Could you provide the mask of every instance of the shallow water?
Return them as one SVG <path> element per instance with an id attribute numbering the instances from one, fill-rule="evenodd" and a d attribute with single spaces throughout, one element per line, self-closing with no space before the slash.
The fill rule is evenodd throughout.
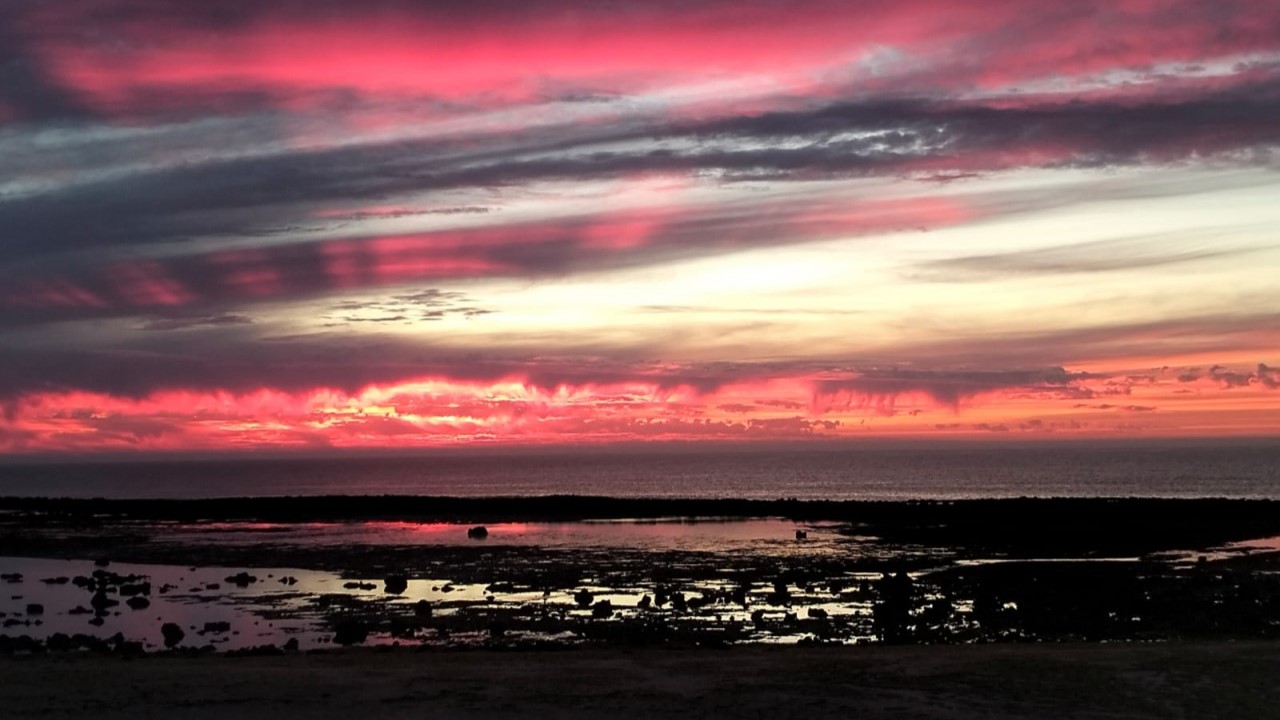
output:
<path id="1" fill-rule="evenodd" d="M 572 549 L 676 550 L 698 552 L 744 551 L 785 554 L 797 546 L 796 531 L 806 532 L 805 552 L 831 551 L 849 544 L 851 539 L 838 533 L 839 523 L 799 522 L 785 519 L 671 518 L 658 520 L 612 520 L 569 522 L 534 522 L 485 524 L 489 536 L 483 540 L 468 539 L 469 524 L 398 522 L 281 523 L 217 522 L 181 524 L 162 524 L 146 526 L 158 542 L 224 545 L 255 545 L 259 544 L 321 546 L 364 545 L 426 546 L 509 546 Z"/>
<path id="2" fill-rule="evenodd" d="M 485 614 L 538 607 L 549 617 L 587 622 L 593 611 L 574 602 L 577 589 L 592 592 L 592 603 L 606 600 L 613 604 L 617 618 L 637 616 L 642 598 L 655 595 L 654 587 L 626 587 L 585 584 L 572 591 L 500 590 L 484 584 L 451 583 L 448 579 L 410 579 L 404 592 L 389 593 L 382 579 L 344 577 L 334 573 L 281 568 L 183 567 L 157 564 L 111 563 L 107 570 L 120 576 L 135 575 L 151 582 L 150 607 L 134 610 L 122 602 L 103 615 L 101 625 L 91 624 L 94 615 L 74 611 L 88 607 L 91 593 L 70 583 L 50 584 L 45 579 L 91 576 L 97 568 L 92 561 L 12 557 L 0 557 L 0 573 L 22 573 L 22 581 L 0 583 L 0 612 L 8 625 L 0 633 L 45 638 L 55 633 L 96 635 L 104 638 L 119 633 L 153 651 L 164 648 L 161 625 L 175 622 L 187 632 L 182 647 L 212 646 L 219 650 L 234 650 L 297 639 L 302 650 L 332 646 L 333 632 L 326 618 L 350 608 L 359 613 L 411 617 L 413 604 L 424 600 L 432 605 L 437 620 L 478 609 Z M 754 611 L 762 611 L 767 622 L 780 621 L 796 608 L 822 608 L 833 618 L 869 617 L 870 603 L 829 593 L 796 589 L 787 606 L 770 604 L 766 585 L 758 585 L 748 595 L 749 607 L 721 605 L 682 612 L 682 622 L 722 625 L 735 622 L 747 625 Z M 372 632 L 364 644 L 472 644 L 486 641 L 488 633 L 478 630 L 397 639 L 386 632 Z M 807 633 L 783 630 L 756 633 L 753 642 L 795 643 Z M 731 587 L 726 581 L 710 581 L 686 586 L 691 592 L 712 593 Z M 572 634 L 524 633 L 522 638 L 574 642 L 582 639 Z M 227 579 L 246 571 L 257 581 L 239 587 Z M 206 632 L 206 623 L 228 622 L 231 630 Z M 43 605 L 41 614 L 27 614 L 30 602 Z M 850 581 L 873 580 L 877 575 L 849 576 Z"/>

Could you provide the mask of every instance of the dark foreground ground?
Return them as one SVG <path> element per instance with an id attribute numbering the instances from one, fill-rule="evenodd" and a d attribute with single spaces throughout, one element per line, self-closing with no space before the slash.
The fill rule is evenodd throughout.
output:
<path id="1" fill-rule="evenodd" d="M 349 651 L 289 657 L 151 656 L 129 660 L 112 657 L 52 655 L 0 658 L 0 716 L 18 718 L 314 718 L 391 717 L 680 718 L 728 717 L 767 718 L 1223 718 L 1280 719 L 1280 642 L 1199 642 L 1159 644 L 1074 644 L 810 648 L 741 647 L 728 650 L 593 649 L 540 652 L 397 652 Z"/>

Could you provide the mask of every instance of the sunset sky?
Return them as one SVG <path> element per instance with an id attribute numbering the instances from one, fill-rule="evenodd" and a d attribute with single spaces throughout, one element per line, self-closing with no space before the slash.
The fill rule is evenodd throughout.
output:
<path id="1" fill-rule="evenodd" d="M 0 451 L 9 454 L 708 440 L 858 438 L 1079 438 L 1280 435 L 1280 0 L 900 0 L 516 1 L 220 2 L 0 0 Z"/>

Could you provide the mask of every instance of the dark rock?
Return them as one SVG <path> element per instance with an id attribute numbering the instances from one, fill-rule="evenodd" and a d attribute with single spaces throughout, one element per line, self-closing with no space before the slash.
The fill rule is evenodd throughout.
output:
<path id="1" fill-rule="evenodd" d="M 105 652 L 109 651 L 108 645 L 102 640 L 94 636 L 78 633 L 71 636 L 72 643 L 75 647 L 87 650 L 91 652 Z"/>
<path id="2" fill-rule="evenodd" d="M 807 539 L 807 531 L 799 529 L 795 530 L 795 540 L 803 540 Z"/>
<path id="3" fill-rule="evenodd" d="M 76 607 L 68 611 L 67 615 L 82 615 L 91 614 L 94 612 L 88 608 L 81 606 L 76 606 Z"/>
<path id="4" fill-rule="evenodd" d="M 574 600 L 579 606 L 585 608 L 591 605 L 593 599 L 593 595 L 588 589 L 581 589 L 574 594 Z"/>
<path id="5" fill-rule="evenodd" d="M 225 621 L 220 621 L 216 622 L 205 622 L 203 628 L 203 632 L 206 633 L 218 634 L 230 632 L 231 626 L 229 622 Z"/>
<path id="6" fill-rule="evenodd" d="M 225 655 L 233 657 L 254 657 L 277 656 L 285 654 L 283 650 L 273 644 L 267 644 L 241 649 L 228 651 Z"/>
<path id="7" fill-rule="evenodd" d="M 95 566 L 100 567 L 105 567 L 110 564 L 110 560 L 106 558 L 99 558 L 94 561 Z"/>
<path id="8" fill-rule="evenodd" d="M 0 581 L 11 583 L 21 583 L 23 580 L 23 575 L 20 573 L 5 573 L 0 575 Z"/>
<path id="9" fill-rule="evenodd" d="M 209 583 L 204 586 L 205 590 L 215 591 L 220 589 L 221 585 L 217 583 Z"/>
<path id="10" fill-rule="evenodd" d="M 140 596 L 129 597 L 126 603 L 132 610 L 140 610 L 149 607 L 151 603 L 146 597 Z"/>
<path id="11" fill-rule="evenodd" d="M 343 620 L 335 623 L 333 642 L 342 645 L 362 644 L 367 639 L 369 632 L 367 625 L 361 621 L 355 620 Z"/>
<path id="12" fill-rule="evenodd" d="M 56 577 L 41 579 L 43 583 L 51 585 L 62 585 L 67 584 L 70 580 L 70 578 L 63 576 Z"/>
<path id="13" fill-rule="evenodd" d="M 108 597 L 105 592 L 100 590 L 94 594 L 91 600 L 91 606 L 95 611 L 102 612 L 111 607 L 119 605 L 119 601 L 113 599 Z"/>
<path id="14" fill-rule="evenodd" d="M 96 616 L 89 620 L 89 624 L 100 627 L 105 623 L 104 619 L 100 616 Z"/>
<path id="15" fill-rule="evenodd" d="M 294 577 L 290 576 L 280 577 L 279 582 L 282 584 L 289 586 L 295 585 L 299 581 Z"/>
<path id="16" fill-rule="evenodd" d="M 385 592 L 391 594 L 401 594 L 407 590 L 407 578 L 402 575 L 390 575 L 385 580 Z"/>
<path id="17" fill-rule="evenodd" d="M 257 577 L 246 572 L 243 571 L 238 574 L 226 577 L 224 581 L 242 588 L 259 581 Z"/>
<path id="18" fill-rule="evenodd" d="M 297 652 L 300 646 L 299 642 L 297 638 L 291 638 L 284 643 L 283 649 L 287 652 Z"/>
<path id="19" fill-rule="evenodd" d="M 469 528 L 467 532 L 467 538 L 472 539 L 479 540 L 487 538 L 489 533 L 486 527 L 482 526 L 474 526 L 476 527 Z"/>
<path id="20" fill-rule="evenodd" d="M 72 580 L 72 584 L 78 587 L 85 588 L 89 587 L 93 581 L 89 577 L 83 576 L 75 576 Z"/>
<path id="21" fill-rule="evenodd" d="M 809 618 L 818 619 L 828 619 L 828 612 L 821 608 L 810 608 L 807 613 Z"/>
<path id="22" fill-rule="evenodd" d="M 432 617 L 433 609 L 432 605 L 427 600 L 419 600 L 414 606 L 414 613 L 417 617 L 428 618 Z"/>
<path id="23" fill-rule="evenodd" d="M 42 615 L 44 612 L 44 605 L 37 603 L 30 603 L 26 605 L 26 614 L 31 616 L 38 615 Z"/>
<path id="24" fill-rule="evenodd" d="M 346 589 L 371 590 L 376 589 L 376 585 L 372 583 L 367 583 L 355 581 L 347 582 L 342 586 Z"/>
<path id="25" fill-rule="evenodd" d="M 592 617 L 598 619 L 606 619 L 612 617 L 613 613 L 613 608 L 610 600 L 601 600 L 592 607 Z"/>
<path id="26" fill-rule="evenodd" d="M 636 606 L 640 609 L 645 610 L 650 609 L 652 600 L 648 594 L 644 594 Z"/>
<path id="27" fill-rule="evenodd" d="M 38 641 L 27 635 L 23 635 L 15 637 L 11 637 L 0 635 L 0 654 L 27 653 L 38 653 L 44 651 L 44 646 Z"/>
<path id="28" fill-rule="evenodd" d="M 166 648 L 172 648 L 180 644 L 185 637 L 185 632 L 177 623 L 166 623 L 161 626 L 161 630 L 164 640 L 164 644 Z"/>
<path id="29" fill-rule="evenodd" d="M 153 586 L 148 582 L 133 584 L 122 584 L 119 589 L 119 594 L 123 596 L 150 595 Z"/>
<path id="30" fill-rule="evenodd" d="M 47 650 L 58 652 L 64 652 L 76 649 L 71 637 L 63 633 L 54 633 L 47 638 L 46 643 Z"/>
<path id="31" fill-rule="evenodd" d="M 128 641 L 122 641 L 115 644 L 114 651 L 117 654 L 129 657 L 136 657 L 145 655 L 145 649 L 142 642 Z"/>

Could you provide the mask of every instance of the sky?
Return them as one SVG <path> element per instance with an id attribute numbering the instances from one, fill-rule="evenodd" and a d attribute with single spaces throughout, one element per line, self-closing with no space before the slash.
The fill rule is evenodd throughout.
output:
<path id="1" fill-rule="evenodd" d="M 756 440 L 1210 437 L 1280 434 L 1280 0 L 863 0 L 361 1 L 0 0 L 0 452 L 7 455 Z"/>

